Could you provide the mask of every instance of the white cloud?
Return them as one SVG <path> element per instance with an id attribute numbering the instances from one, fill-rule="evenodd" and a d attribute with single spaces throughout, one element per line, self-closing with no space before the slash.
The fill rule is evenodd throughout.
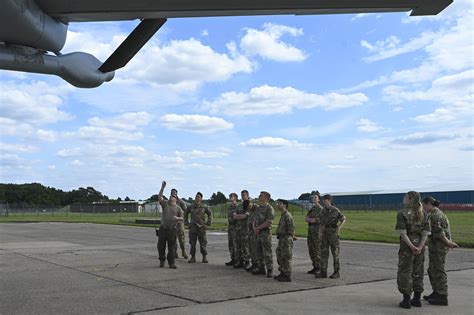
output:
<path id="1" fill-rule="evenodd" d="M 195 90 L 205 82 L 214 82 L 227 80 L 234 75 L 240 73 L 251 73 L 255 67 L 247 57 L 240 55 L 231 56 L 225 53 L 220 53 L 196 39 L 191 38 L 186 40 L 173 40 L 164 44 L 152 39 L 137 54 L 125 67 L 117 72 L 114 81 L 129 85 L 135 85 L 145 82 L 153 85 L 170 87 L 177 93 Z M 125 34 L 114 35 L 107 41 L 106 36 L 101 36 L 97 29 L 93 34 L 86 31 L 80 32 L 69 31 L 68 38 L 64 51 L 83 51 L 93 54 L 99 59 L 104 61 L 115 50 L 126 36 Z"/>
<path id="2" fill-rule="evenodd" d="M 393 112 L 398 112 L 403 111 L 403 107 L 395 107 L 393 108 L 392 109 Z"/>
<path id="3" fill-rule="evenodd" d="M 20 153 L 32 153 L 38 151 L 38 148 L 34 146 L 29 145 L 15 144 L 10 143 L 0 142 L 0 152 Z"/>
<path id="4" fill-rule="evenodd" d="M 281 41 L 281 37 L 286 34 L 295 37 L 303 35 L 303 30 L 283 25 L 279 25 L 270 23 L 265 23 L 263 26 L 263 30 L 258 30 L 250 28 L 245 29 L 246 33 L 242 38 L 240 42 L 240 48 L 249 55 L 257 55 L 265 59 L 267 59 L 282 62 L 299 62 L 304 61 L 307 57 L 303 51 L 291 45 Z"/>
<path id="5" fill-rule="evenodd" d="M 445 76 L 434 80 L 430 89 L 409 91 L 406 88 L 398 86 L 389 86 L 383 89 L 384 98 L 395 103 L 410 101 L 435 101 L 445 104 L 445 107 L 438 108 L 433 112 L 429 114 L 420 115 L 414 118 L 416 121 L 424 123 L 433 123 L 451 121 L 460 118 L 464 118 L 472 119 L 474 113 L 472 111 L 472 104 L 474 104 L 474 70 L 469 70 L 457 74 Z"/>
<path id="6" fill-rule="evenodd" d="M 75 160 L 71 162 L 70 165 L 73 166 L 77 167 L 85 165 L 82 161 L 78 160 Z"/>
<path id="7" fill-rule="evenodd" d="M 288 140 L 283 138 L 275 137 L 263 137 L 259 138 L 254 138 L 249 140 L 245 142 L 240 143 L 241 146 L 250 147 L 269 147 L 273 148 L 284 147 L 305 147 L 309 146 L 308 144 L 304 144 L 297 142 L 299 141 L 292 140 Z"/>
<path id="8" fill-rule="evenodd" d="M 178 157 L 193 159 L 196 158 L 205 158 L 203 159 L 212 158 L 220 158 L 228 156 L 229 154 L 228 152 L 220 151 L 209 151 L 193 150 L 186 152 L 176 151 L 175 154 Z"/>
<path id="9" fill-rule="evenodd" d="M 206 29 L 201 32 L 201 36 L 208 36 L 209 34 L 208 30 Z"/>
<path id="10" fill-rule="evenodd" d="M 55 123 L 61 121 L 69 120 L 73 117 L 66 112 L 59 110 L 63 102 L 64 93 L 67 89 L 62 86 L 52 86 L 44 82 L 35 82 L 28 84 L 20 84 L 13 82 L 0 81 L 0 114 L 2 118 L 11 119 L 23 123 L 39 124 L 37 125 Z"/>
<path id="11" fill-rule="evenodd" d="M 49 130 L 46 130 L 40 129 L 36 131 L 36 135 L 35 135 L 38 140 L 53 142 L 57 140 L 59 136 L 57 132 Z"/>
<path id="12" fill-rule="evenodd" d="M 374 132 L 379 131 L 384 129 L 378 125 L 374 122 L 370 120 L 365 118 L 361 118 L 357 123 L 358 127 L 357 128 L 358 131 L 370 133 L 370 132 Z"/>
<path id="13" fill-rule="evenodd" d="M 141 126 L 145 126 L 149 124 L 153 119 L 153 115 L 146 112 L 129 112 L 113 117 L 104 119 L 102 118 L 94 117 L 88 120 L 88 123 L 92 126 L 99 127 L 103 127 L 115 129 L 120 130 L 134 130 Z"/>
<path id="14" fill-rule="evenodd" d="M 414 133 L 407 136 L 402 136 L 395 138 L 392 142 L 393 144 L 410 145 L 415 145 L 426 144 L 445 141 L 451 141 L 460 138 L 460 136 L 455 134 L 440 133 L 428 132 L 417 132 L 419 133 Z"/>
<path id="15" fill-rule="evenodd" d="M 86 126 L 79 128 L 77 132 L 69 133 L 65 134 L 68 136 L 78 137 L 79 139 L 87 141 L 93 141 L 99 143 L 114 143 L 128 141 L 133 141 L 140 140 L 144 138 L 143 132 L 131 132 L 118 130 L 105 127 Z"/>
<path id="16" fill-rule="evenodd" d="M 409 41 L 401 45 L 400 45 L 400 40 L 395 36 L 390 36 L 385 40 L 379 41 L 374 44 L 371 44 L 364 40 L 361 41 L 361 45 L 366 48 L 371 52 L 374 52 L 373 56 L 365 57 L 362 59 L 367 62 L 373 62 L 382 60 L 390 58 L 403 54 L 415 51 L 423 48 L 432 43 L 439 35 L 439 34 L 431 32 L 423 32 L 419 37 L 413 38 Z"/>
<path id="17" fill-rule="evenodd" d="M 209 133 L 215 133 L 221 131 L 228 130 L 233 128 L 233 124 L 222 119 L 217 117 L 213 117 L 202 115 L 187 115 L 167 114 L 160 118 L 161 124 L 168 129 L 175 130 L 186 131 L 196 133 L 200 133 L 204 134 Z"/>
<path id="18" fill-rule="evenodd" d="M 81 153 L 81 149 L 79 148 L 73 148 L 69 149 L 62 149 L 57 152 L 57 155 L 61 157 L 72 157 L 79 156 Z"/>
<path id="19" fill-rule="evenodd" d="M 289 113 L 294 109 L 306 109 L 319 107 L 325 110 L 332 110 L 351 107 L 358 106 L 368 101 L 367 96 L 361 93 L 349 94 L 329 93 L 322 95 L 309 93 L 290 87 L 281 88 L 264 85 L 263 86 L 252 88 L 249 93 L 235 92 L 230 92 L 224 93 L 218 98 L 212 102 L 207 101 L 203 102 L 203 108 L 208 110 L 212 113 L 222 112 L 228 115 L 251 115 L 260 114 L 267 115 Z"/>

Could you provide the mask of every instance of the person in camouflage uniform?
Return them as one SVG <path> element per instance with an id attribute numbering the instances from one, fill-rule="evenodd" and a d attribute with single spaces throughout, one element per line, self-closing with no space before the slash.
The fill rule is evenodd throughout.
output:
<path id="1" fill-rule="evenodd" d="M 313 268 L 306 273 L 311 274 L 315 274 L 320 271 L 321 255 L 321 250 L 320 227 L 320 218 L 321 212 L 323 208 L 319 203 L 319 192 L 312 195 L 312 200 L 313 206 L 308 212 L 306 216 L 305 220 L 308 224 L 307 242 L 309 253 L 312 263 Z"/>
<path id="2" fill-rule="evenodd" d="M 329 248 L 331 248 L 332 256 L 333 256 L 334 272 L 329 278 L 340 278 L 340 272 L 339 253 L 340 249 L 339 238 L 341 228 L 346 221 L 345 217 L 338 208 L 336 208 L 332 202 L 332 196 L 327 194 L 323 196 L 324 209 L 321 212 L 320 218 L 321 226 L 321 259 L 320 272 L 315 274 L 316 278 L 327 278 L 327 273 L 329 254 Z"/>
<path id="3" fill-rule="evenodd" d="M 206 232 L 207 228 L 212 224 L 212 213 L 209 207 L 201 202 L 203 196 L 201 192 L 198 192 L 196 195 L 194 204 L 186 209 L 184 217 L 185 224 L 189 227 L 189 240 L 191 248 L 190 249 L 191 259 L 187 262 L 191 263 L 195 263 L 196 246 L 197 240 L 199 240 L 200 246 L 200 251 L 202 255 L 202 263 L 208 263 L 207 258 L 207 251 L 206 247 L 207 243 Z M 189 216 L 191 216 L 191 221 L 189 221 Z M 207 221 L 205 220 L 207 215 Z"/>
<path id="4" fill-rule="evenodd" d="M 430 226 L 428 218 L 423 211 L 419 192 L 411 191 L 404 196 L 403 202 L 406 207 L 398 212 L 395 231 L 400 235 L 400 247 L 398 255 L 398 266 L 397 281 L 398 289 L 403 295 L 403 299 L 399 304 L 400 307 L 408 309 L 412 306 L 421 307 L 421 293 L 423 292 L 424 254 L 424 249 L 427 238 L 430 233 Z M 410 300 L 412 291 L 415 296 Z"/>
<path id="5" fill-rule="evenodd" d="M 248 226 L 248 220 L 249 214 L 248 203 L 245 208 L 243 203 L 240 203 L 234 215 L 234 219 L 236 220 L 235 241 L 234 245 L 235 249 L 235 261 L 234 268 L 249 268 L 249 261 L 250 257 L 249 252 Z"/>
<path id="6" fill-rule="evenodd" d="M 163 198 L 163 192 L 166 185 L 166 181 L 163 181 L 158 196 L 158 198 L 162 211 L 160 227 L 158 231 L 158 241 L 157 245 L 160 263 L 160 268 L 164 267 L 165 263 L 165 259 L 168 259 L 169 267 L 173 269 L 177 269 L 174 252 L 176 247 L 176 224 L 183 221 L 183 211 L 177 203 L 177 198 L 172 195 L 168 201 Z M 166 251 L 166 247 L 168 247 L 168 253 L 165 257 Z"/>
<path id="7" fill-rule="evenodd" d="M 429 278 L 433 291 L 430 295 L 422 297 L 431 304 L 438 305 L 448 305 L 448 291 L 447 276 L 445 268 L 445 260 L 449 249 L 457 248 L 459 246 L 452 241 L 452 237 L 447 216 L 438 208 L 439 204 L 439 201 L 430 196 L 425 198 L 422 200 L 423 208 L 428 214 L 431 227 L 431 234 L 428 240 L 428 245 L 429 259 L 428 272 Z"/>
<path id="8" fill-rule="evenodd" d="M 271 227 L 274 216 L 274 210 L 269 203 L 271 195 L 268 192 L 262 191 L 259 196 L 259 204 L 256 210 L 255 219 L 253 223 L 253 228 L 256 235 L 256 253 L 258 261 L 258 266 L 252 270 L 252 274 L 257 275 L 263 274 L 270 278 L 273 276 L 273 267 L 272 244 L 272 234 Z M 266 272 L 264 271 L 266 266 Z"/>
<path id="9" fill-rule="evenodd" d="M 295 229 L 293 219 L 291 215 L 288 211 L 288 201 L 279 199 L 277 204 L 278 208 L 281 212 L 281 216 L 276 232 L 278 241 L 278 245 L 276 249 L 277 262 L 278 262 L 280 274 L 274 277 L 277 280 L 283 282 L 291 282 L 291 266 L 293 246 L 293 241 L 297 239 L 294 234 Z"/>
<path id="10" fill-rule="evenodd" d="M 234 217 L 238 207 L 237 202 L 238 197 L 236 193 L 231 193 L 229 196 L 230 203 L 228 209 L 228 249 L 230 254 L 231 260 L 225 263 L 226 266 L 232 266 L 237 263 L 236 256 L 236 239 L 237 221 Z"/>
<path id="11" fill-rule="evenodd" d="M 177 236 L 177 240 L 175 252 L 175 258 L 178 258 L 178 242 L 179 244 L 183 258 L 186 259 L 188 258 L 185 248 L 185 231 L 183 222 L 179 221 L 181 222 L 177 222 L 176 226 Z M 172 190 L 171 188 L 171 194 L 170 198 L 174 196 L 177 200 L 177 203 L 183 211 L 184 212 L 185 211 L 187 207 L 185 202 L 178 197 L 178 193 L 177 189 L 173 188 Z"/>
<path id="12" fill-rule="evenodd" d="M 249 192 L 246 190 L 242 190 L 241 195 L 243 201 L 242 206 L 245 211 L 249 213 L 248 218 L 248 250 L 251 262 L 251 265 L 246 268 L 245 267 L 246 271 L 250 272 L 255 269 L 258 265 L 258 261 L 256 251 L 256 235 L 253 229 L 253 223 L 255 219 L 256 210 L 256 206 L 250 201 L 249 196 Z"/>

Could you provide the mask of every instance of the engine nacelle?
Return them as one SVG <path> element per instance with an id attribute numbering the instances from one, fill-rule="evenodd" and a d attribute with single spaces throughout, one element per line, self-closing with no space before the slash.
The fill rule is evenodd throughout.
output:
<path id="1" fill-rule="evenodd" d="M 104 73 L 98 70 L 103 63 L 91 54 L 80 52 L 76 52 L 58 56 L 48 55 L 33 49 L 25 47 L 17 46 L 10 47 L 6 46 L 0 46 L 0 69 L 28 72 L 35 73 L 51 74 L 59 76 L 74 86 L 82 88 L 93 88 L 98 86 L 113 79 L 115 71 Z"/>
<path id="2" fill-rule="evenodd" d="M 10 44 L 14 44 L 32 47 L 42 50 L 55 52 L 59 52 L 63 47 L 65 43 L 67 34 L 67 25 L 50 17 L 49 15 L 45 14 L 37 4 L 35 0 L 1 0 L 0 19 L 0 41 Z"/>

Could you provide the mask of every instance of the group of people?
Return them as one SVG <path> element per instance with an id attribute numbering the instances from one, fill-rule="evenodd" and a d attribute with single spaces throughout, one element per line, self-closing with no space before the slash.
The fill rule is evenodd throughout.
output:
<path id="1" fill-rule="evenodd" d="M 421 295 L 423 291 L 424 258 L 425 246 L 428 240 L 429 263 L 428 274 L 434 292 L 422 297 L 433 305 L 448 305 L 447 294 L 447 277 L 445 269 L 445 261 L 448 250 L 459 246 L 451 240 L 451 234 L 447 217 L 438 207 L 440 202 L 432 197 L 427 197 L 422 200 L 418 192 L 410 191 L 404 197 L 405 208 L 399 211 L 397 216 L 396 231 L 400 236 L 400 243 L 397 279 L 398 289 L 403 295 L 403 299 L 398 305 L 404 308 L 421 307 Z M 263 190 L 259 195 L 257 204 L 253 204 L 246 189 L 240 193 L 242 202 L 238 203 L 238 197 L 236 193 L 229 194 L 228 221 L 228 245 L 230 260 L 225 265 L 244 269 L 255 275 L 265 275 L 269 278 L 284 282 L 291 282 L 291 267 L 293 243 L 296 239 L 294 222 L 292 216 L 288 211 L 288 201 L 279 198 L 276 203 L 281 215 L 276 231 L 278 242 L 276 252 L 279 274 L 273 277 L 272 228 L 275 212 L 270 204 L 271 194 Z M 198 240 L 203 263 L 207 263 L 207 246 L 206 230 L 212 223 L 212 210 L 202 202 L 202 193 L 197 192 L 193 205 L 188 207 L 177 195 L 177 189 L 172 189 L 168 201 L 162 195 L 167 182 L 163 182 L 159 194 L 159 201 L 162 207 L 162 216 L 160 228 L 158 232 L 158 248 L 160 267 L 164 267 L 166 259 L 170 268 L 176 269 L 175 258 L 178 258 L 177 239 L 184 258 L 188 258 L 185 250 L 184 233 L 184 226 L 189 227 L 190 258 L 189 263 L 196 263 L 196 246 Z M 306 273 L 312 274 L 317 278 L 328 278 L 328 271 L 329 249 L 333 257 L 333 272 L 329 278 L 340 278 L 339 246 L 340 232 L 347 219 L 332 201 L 332 196 L 327 194 L 322 197 L 323 205 L 320 204 L 320 195 L 317 191 L 311 196 L 312 206 L 304 219 L 308 225 L 307 244 L 313 268 Z M 164 254 L 168 245 L 168 255 Z"/>
<path id="2" fill-rule="evenodd" d="M 430 196 L 421 199 L 419 192 L 411 191 L 404 196 L 403 202 L 406 207 L 397 213 L 396 231 L 400 236 L 400 243 L 397 279 L 398 290 L 403 294 L 403 300 L 399 303 L 400 307 L 408 309 L 412 306 L 421 307 L 421 295 L 424 289 L 423 285 L 425 250 L 427 240 L 429 257 L 428 274 L 433 291 L 431 294 L 422 297 L 432 305 L 448 305 L 448 294 L 447 275 L 445 269 L 445 261 L 448 250 L 459 246 L 452 241 L 448 218 L 438 207 L 441 202 Z M 413 298 L 410 297 L 413 292 Z"/>

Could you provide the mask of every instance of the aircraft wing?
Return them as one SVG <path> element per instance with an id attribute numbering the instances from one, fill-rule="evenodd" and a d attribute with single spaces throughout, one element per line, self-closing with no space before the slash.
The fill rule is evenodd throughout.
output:
<path id="1" fill-rule="evenodd" d="M 324 14 L 351 13 L 394 12 L 412 11 L 410 15 L 436 15 L 451 4 L 454 0 L 35 0 L 41 9 L 47 14 L 64 22 L 80 22 L 146 19 L 190 17 L 230 16 L 253 15 L 271 15 L 288 14 L 301 15 Z"/>

